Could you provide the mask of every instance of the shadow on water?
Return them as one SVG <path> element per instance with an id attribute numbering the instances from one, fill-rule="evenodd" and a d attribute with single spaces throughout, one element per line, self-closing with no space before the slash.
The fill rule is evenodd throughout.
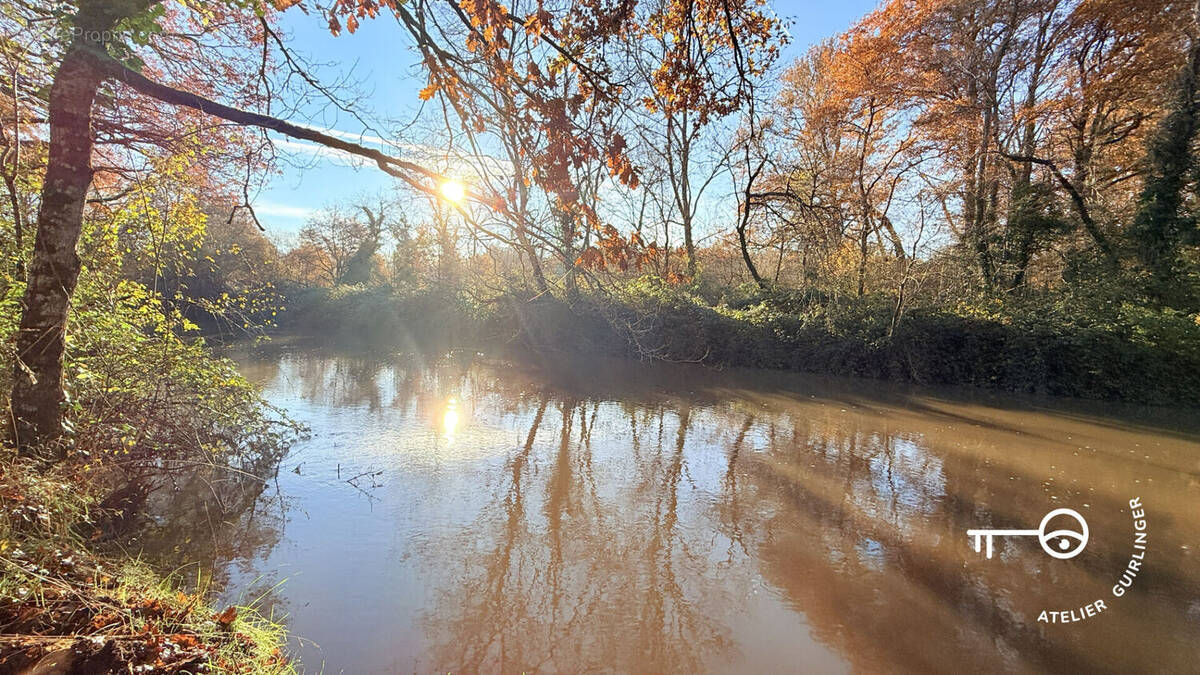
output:
<path id="1" fill-rule="evenodd" d="M 135 516 L 109 523 L 105 545 L 134 554 L 161 569 L 173 571 L 176 582 L 187 588 L 210 584 L 219 589 L 228 587 L 232 575 L 251 573 L 260 556 L 271 551 L 285 534 L 288 517 L 286 501 L 268 471 L 266 482 L 252 474 L 217 466 L 194 466 L 167 472 L 137 482 L 136 508 L 121 509 Z M 251 598 L 239 597 L 233 599 L 244 605 Z"/>
<path id="2" fill-rule="evenodd" d="M 270 399 L 313 428 L 313 437 L 294 448 L 279 476 L 279 493 L 289 506 L 244 532 L 244 546 L 223 547 L 230 594 L 284 582 L 272 595 L 290 611 L 292 632 L 310 640 L 298 652 L 312 672 L 495 671 L 563 672 L 836 671 L 893 672 L 1187 671 L 1200 657 L 1200 572 L 1193 547 L 1200 536 L 1200 443 L 1192 417 L 1112 406 L 948 392 L 832 378 L 607 361 L 551 365 L 487 360 L 477 355 L 342 354 L 288 347 L 239 356 L 247 376 L 263 384 Z M 1045 556 L 1035 537 L 998 539 L 992 560 L 974 552 L 965 531 L 974 528 L 1035 528 L 1045 513 L 1063 506 L 1084 514 L 1092 534 L 1084 554 L 1067 561 Z M 1130 497 L 1146 503 L 1151 535 L 1144 572 L 1120 599 L 1110 592 L 1134 550 Z M 1075 610 L 1103 597 L 1107 610 L 1083 623 L 1038 623 L 1042 610 Z"/>

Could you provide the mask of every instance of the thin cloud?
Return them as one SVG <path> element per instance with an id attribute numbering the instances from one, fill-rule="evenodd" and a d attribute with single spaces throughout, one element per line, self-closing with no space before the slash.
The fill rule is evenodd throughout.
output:
<path id="1" fill-rule="evenodd" d="M 289 154 L 297 154 L 348 161 L 357 166 L 365 161 L 352 154 L 331 147 L 288 139 L 280 139 L 276 138 L 271 141 L 277 149 Z"/>
<path id="2" fill-rule="evenodd" d="M 436 171 L 465 177 L 482 171 L 494 176 L 507 174 L 511 170 L 505 163 L 489 156 L 463 156 L 460 152 L 425 144 L 404 143 L 389 141 L 376 135 L 358 134 L 335 129 L 329 129 L 307 124 L 296 124 L 303 127 L 337 138 L 375 149 L 425 165 Z M 277 149 L 286 153 L 324 159 L 355 168 L 361 168 L 370 162 L 358 155 L 315 143 L 286 138 L 273 137 L 272 141 Z"/>
<path id="3" fill-rule="evenodd" d="M 379 136 L 367 134 L 357 134 L 334 129 L 323 128 L 315 125 L 300 123 L 294 123 L 298 126 L 329 135 L 337 138 L 366 145 L 377 145 L 381 146 L 390 144 L 390 142 Z"/>
<path id="4" fill-rule="evenodd" d="M 261 202 L 254 204 L 255 213 L 260 216 L 266 216 L 289 219 L 304 220 L 312 216 L 315 211 L 314 209 L 305 207 L 293 206 L 271 202 Z"/>

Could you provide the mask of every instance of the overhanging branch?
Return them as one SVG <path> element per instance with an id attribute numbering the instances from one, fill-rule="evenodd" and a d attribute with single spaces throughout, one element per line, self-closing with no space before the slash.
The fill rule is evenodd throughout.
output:
<path id="1" fill-rule="evenodd" d="M 382 170 L 422 192 L 437 196 L 436 183 L 445 180 L 444 176 L 417 164 L 391 156 L 379 150 L 348 141 L 268 115 L 239 109 L 216 102 L 193 93 L 174 88 L 154 81 L 120 63 L 104 53 L 88 48 L 87 52 L 95 69 L 106 77 L 120 82 L 140 93 L 169 104 L 190 108 L 237 124 L 267 129 L 296 139 L 308 141 L 372 160 Z M 431 180 L 435 185 L 427 184 L 419 178 Z"/>

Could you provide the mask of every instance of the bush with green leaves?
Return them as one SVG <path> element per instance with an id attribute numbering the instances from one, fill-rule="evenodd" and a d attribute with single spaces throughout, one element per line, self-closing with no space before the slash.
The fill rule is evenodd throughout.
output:
<path id="1" fill-rule="evenodd" d="M 367 346 L 383 344 L 416 351 L 436 348 L 454 342 L 462 344 L 475 341 L 483 314 L 462 294 L 439 287 L 411 290 L 399 290 L 387 285 L 346 284 L 329 287 L 315 287 L 292 292 L 285 300 L 287 307 L 278 320 L 284 331 L 312 337 L 320 336 L 336 338 L 339 342 Z"/>
<path id="2" fill-rule="evenodd" d="M 67 324 L 64 368 L 69 440 L 74 457 L 119 469 L 130 478 L 174 464 L 219 464 L 246 470 L 262 470 L 277 461 L 298 428 L 267 404 L 250 383 L 241 377 L 233 361 L 216 356 L 198 335 L 198 327 L 179 312 L 180 303 L 164 298 L 158 290 L 126 276 L 129 259 L 152 254 L 137 250 L 141 245 L 185 259 L 171 262 L 156 261 L 157 268 L 189 266 L 187 258 L 199 249 L 193 244 L 203 238 L 206 217 L 195 205 L 195 196 L 169 200 L 171 209 L 151 212 L 152 197 L 129 213 L 122 211 L 86 220 L 80 246 L 83 267 Z M 1 281 L 0 334 L 5 335 L 5 362 L 19 364 L 10 339 L 18 325 L 24 284 L 12 267 Z M 3 367 L 0 385 L 8 392 L 14 368 Z M 151 234 L 143 238 L 129 235 L 143 220 Z"/>
<path id="3" fill-rule="evenodd" d="M 0 617 L 20 632 L 62 635 L 102 633 L 114 637 L 105 645 L 139 645 L 138 653 L 120 654 L 124 665 L 203 663 L 212 672 L 241 672 L 248 664 L 257 672 L 295 673 L 280 650 L 284 628 L 251 611 L 230 610 L 217 616 L 198 593 L 182 593 L 176 580 L 164 581 L 146 566 L 105 545 L 110 525 L 135 522 L 134 513 L 154 487 L 182 474 L 207 477 L 217 491 L 243 488 L 253 498 L 300 428 L 266 403 L 230 360 L 216 356 L 181 312 L 178 294 L 165 299 L 160 285 L 130 279 L 128 261 L 151 254 L 138 246 L 155 247 L 152 279 L 162 279 L 162 251 L 185 257 L 196 254 L 195 240 L 203 237 L 204 216 L 185 195 L 172 209 L 153 214 L 144 201 L 135 214 L 123 212 L 87 219 L 80 248 L 83 267 L 67 324 L 64 366 L 69 448 L 64 461 L 49 463 L 39 457 L 20 456 L 11 448 L 0 449 Z M 20 367 L 10 339 L 18 326 L 23 285 L 18 262 L 25 256 L 1 237 L 5 263 L 0 281 L 0 335 L 4 335 L 0 385 L 6 393 Z M 29 650 L 0 648 L 0 658 L 19 665 Z M 151 216 L 162 218 L 146 237 L 131 236 Z M 82 637 L 71 648 L 99 648 Z M 186 269 L 187 259 L 170 263 Z"/>
<path id="4" fill-rule="evenodd" d="M 1200 405 L 1200 325 L 1196 315 L 1123 301 L 1109 301 L 1095 293 L 1082 296 L 1059 292 L 1003 300 L 983 297 L 961 301 L 953 307 L 921 306 L 910 308 L 889 335 L 895 302 L 885 295 L 831 297 L 796 290 L 748 293 L 734 306 L 711 306 L 689 289 L 652 276 L 625 283 L 608 294 L 585 294 L 572 305 L 542 297 L 537 303 L 513 302 L 522 316 L 507 323 L 531 345 L 677 361 L 695 361 L 717 366 L 746 366 L 913 381 L 924 384 L 965 384 L 1017 392 L 1181 405 Z"/>

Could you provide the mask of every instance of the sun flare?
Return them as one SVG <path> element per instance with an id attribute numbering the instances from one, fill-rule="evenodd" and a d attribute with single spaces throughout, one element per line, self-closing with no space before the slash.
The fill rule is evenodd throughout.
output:
<path id="1" fill-rule="evenodd" d="M 453 203 L 458 203 L 463 201 L 466 195 L 466 189 L 462 182 L 450 178 L 441 184 L 440 189 L 442 196 Z"/>
<path id="2" fill-rule="evenodd" d="M 448 440 L 452 440 L 459 421 L 458 402 L 456 398 L 451 398 L 447 401 L 442 420 L 442 429 L 444 437 Z"/>

